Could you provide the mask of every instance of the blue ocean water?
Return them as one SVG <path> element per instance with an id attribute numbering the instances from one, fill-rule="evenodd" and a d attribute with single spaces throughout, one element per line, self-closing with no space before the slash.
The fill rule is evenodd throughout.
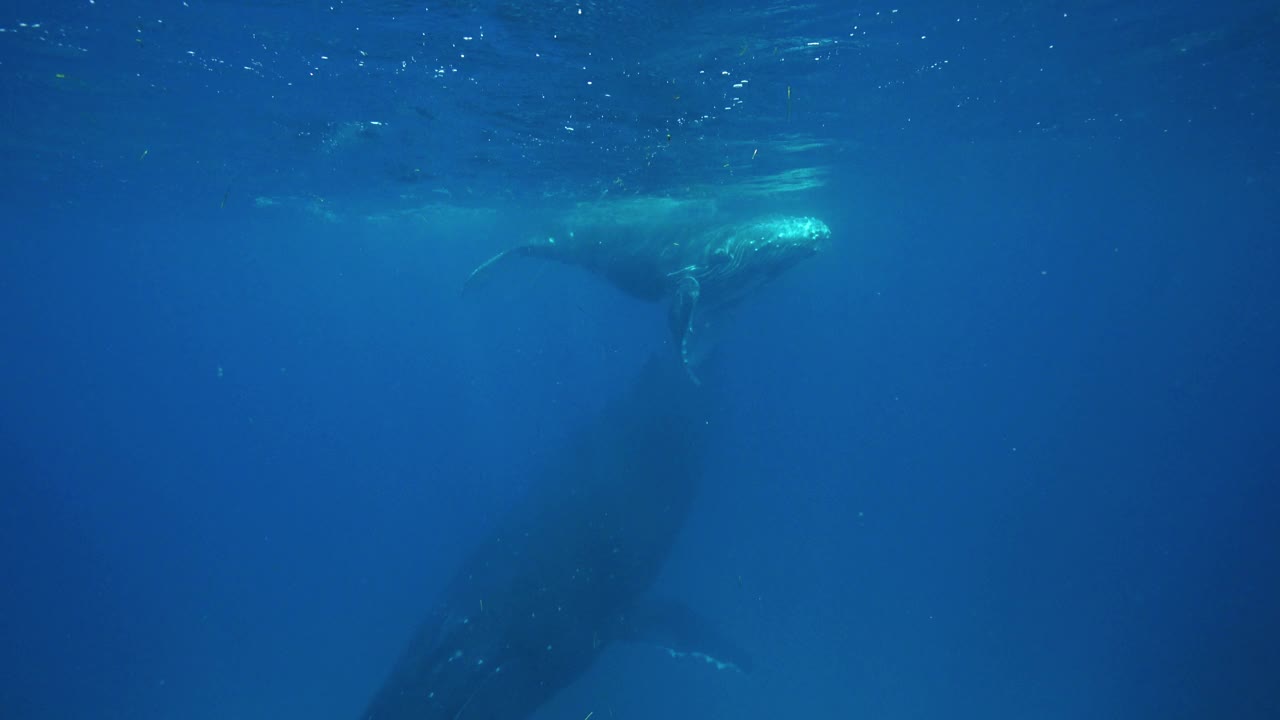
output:
<path id="1" fill-rule="evenodd" d="M 498 517 L 520 500 L 534 469 L 626 386 L 652 352 L 672 352 L 664 313 L 577 269 L 528 261 L 472 297 L 458 296 L 463 278 L 490 254 L 536 235 L 570 210 L 666 200 L 713 204 L 728 215 L 814 214 L 833 228 L 833 246 L 746 300 L 726 323 L 707 384 L 718 394 L 704 485 L 659 584 L 728 630 L 756 659 L 751 675 L 721 672 L 642 647 L 616 646 L 535 717 L 1280 718 L 1280 287 L 1280 14 L 1274 2 L 790 3 L 487 0 L 332 2 L 8 0 L 0 9 L 0 708 L 3 718 L 357 718 L 433 599 Z"/>

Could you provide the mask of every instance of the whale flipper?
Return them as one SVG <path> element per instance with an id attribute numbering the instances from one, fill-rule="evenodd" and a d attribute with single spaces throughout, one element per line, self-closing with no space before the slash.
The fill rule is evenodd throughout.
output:
<path id="1" fill-rule="evenodd" d="M 690 358 L 689 343 L 693 330 L 693 318 L 700 295 L 701 289 L 699 281 L 691 275 L 684 275 L 679 281 L 676 287 L 669 311 L 669 319 L 672 332 L 678 347 L 682 363 L 691 378 L 696 382 L 699 382 L 692 369 Z"/>
<path id="2" fill-rule="evenodd" d="M 730 669 L 745 673 L 753 671 L 753 661 L 748 653 L 716 628 L 714 624 L 684 604 L 677 601 L 648 599 L 637 606 L 627 619 L 618 639 L 623 641 L 651 645 L 659 648 L 673 656 L 699 659 L 719 669 Z"/>

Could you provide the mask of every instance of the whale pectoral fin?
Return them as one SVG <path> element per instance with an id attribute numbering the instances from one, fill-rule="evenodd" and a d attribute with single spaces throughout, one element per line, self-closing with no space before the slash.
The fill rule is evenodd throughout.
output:
<path id="1" fill-rule="evenodd" d="M 527 256 L 553 256 L 554 249 L 551 244 L 526 244 L 513 247 L 498 253 L 475 268 L 464 282 L 461 292 L 464 296 L 476 287 L 480 279 L 490 274 L 492 268 L 508 258 Z"/>
<path id="2" fill-rule="evenodd" d="M 633 610 L 618 640 L 651 645 L 660 648 L 673 657 L 698 659 L 718 669 L 725 669 L 748 673 L 753 669 L 753 661 L 745 650 L 721 631 L 709 620 L 682 603 L 669 600 L 647 600 Z"/>
<path id="3" fill-rule="evenodd" d="M 683 366 L 694 381 L 698 381 L 692 370 L 690 360 L 689 345 L 693 331 L 693 318 L 700 295 L 700 284 L 696 278 L 686 275 L 679 280 L 669 310 L 669 320 L 674 339 L 677 344 Z"/>

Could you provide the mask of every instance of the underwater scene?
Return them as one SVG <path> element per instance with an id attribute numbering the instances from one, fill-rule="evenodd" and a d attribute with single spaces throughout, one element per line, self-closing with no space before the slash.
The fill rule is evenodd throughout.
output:
<path id="1" fill-rule="evenodd" d="M 653 718 L 1280 719 L 1280 7 L 1274 0 L 917 2 L 593 0 L 7 0 L 0 11 L 0 717 L 18 720 L 639 720 Z"/>

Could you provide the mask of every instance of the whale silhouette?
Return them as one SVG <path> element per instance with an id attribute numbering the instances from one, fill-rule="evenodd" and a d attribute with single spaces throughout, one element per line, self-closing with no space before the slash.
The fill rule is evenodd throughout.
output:
<path id="1" fill-rule="evenodd" d="M 690 386 L 675 358 L 663 355 L 652 359 L 633 386 L 577 434 L 538 474 L 527 496 L 464 563 L 361 716 L 362 720 L 517 720 L 525 717 L 584 672 L 607 646 L 620 641 L 649 643 L 674 655 L 701 658 L 709 667 L 747 671 L 752 666 L 748 654 L 681 603 L 651 596 L 649 590 L 684 523 L 701 474 L 707 430 L 704 389 Z"/>

